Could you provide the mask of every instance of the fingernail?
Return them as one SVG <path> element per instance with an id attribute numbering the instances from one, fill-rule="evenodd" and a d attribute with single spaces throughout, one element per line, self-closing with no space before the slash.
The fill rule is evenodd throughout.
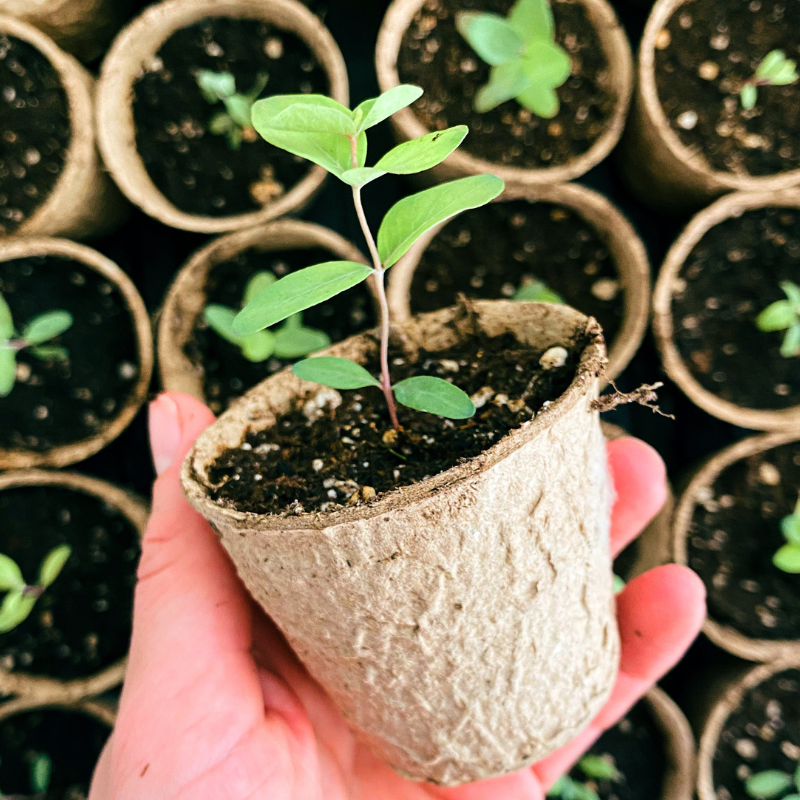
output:
<path id="1" fill-rule="evenodd" d="M 149 406 L 149 429 L 152 455 L 156 474 L 159 475 L 169 468 L 177 454 L 181 443 L 182 429 L 180 414 L 178 406 L 173 399 L 165 394 L 161 394 Z"/>

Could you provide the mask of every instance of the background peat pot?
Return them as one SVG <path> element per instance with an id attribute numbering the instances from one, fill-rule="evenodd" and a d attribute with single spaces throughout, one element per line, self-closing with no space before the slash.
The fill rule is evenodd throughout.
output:
<path id="1" fill-rule="evenodd" d="M 464 146 L 431 171 L 439 180 L 473 174 L 492 173 L 508 182 L 529 185 L 553 184 L 579 177 L 605 158 L 618 142 L 623 130 L 632 92 L 633 69 L 630 45 L 613 9 L 605 0 L 582 0 L 578 5 L 583 9 L 598 40 L 590 51 L 595 58 L 599 57 L 598 44 L 604 59 L 603 76 L 596 81 L 608 95 L 609 105 L 602 130 L 588 147 L 562 164 L 532 167 L 509 164 L 472 154 L 476 135 L 474 123 L 470 125 L 472 132 Z M 382 92 L 402 83 L 414 83 L 422 86 L 426 93 L 416 105 L 402 110 L 391 118 L 398 140 L 404 141 L 419 137 L 430 131 L 416 109 L 426 98 L 431 99 L 430 87 L 420 77 L 401 74 L 398 61 L 409 28 L 419 16 L 428 12 L 435 27 L 438 12 L 445 6 L 449 9 L 452 4 L 445 0 L 395 0 L 388 9 L 379 34 L 375 55 L 378 80 Z M 571 121 L 558 117 L 546 131 L 536 131 L 536 144 L 549 146 L 567 130 Z M 513 4 L 513 0 L 503 0 L 494 4 L 468 2 L 457 7 L 507 12 Z M 557 36 L 561 44 L 565 35 L 575 33 L 563 29 L 561 14 L 569 4 L 556 0 L 553 5 Z M 463 111 L 452 110 L 447 123 L 451 125 L 468 122 Z M 516 114 L 521 107 L 512 100 L 490 114 L 495 115 L 509 109 Z M 440 71 L 444 71 L 447 48 L 443 47 L 440 54 L 443 63 L 436 62 Z M 455 34 L 468 57 L 472 49 Z M 508 120 L 507 127 L 521 127 L 519 121 Z M 444 25 L 448 30 L 455 29 L 450 17 Z M 531 115 L 528 111 L 523 126 L 531 122 Z M 526 149 L 535 152 L 536 148 L 526 141 Z M 480 59 L 473 53 L 475 64 L 481 64 Z M 537 124 L 547 124 L 546 120 L 539 119 Z M 453 98 L 454 105 L 463 98 Z M 431 46 L 430 54 L 438 52 Z M 573 59 L 573 74 L 577 62 Z"/>
<path id="2" fill-rule="evenodd" d="M 252 210 L 231 214 L 189 213 L 171 202 L 156 185 L 138 150 L 134 105 L 135 88 L 141 77 L 161 73 L 161 84 L 166 83 L 163 75 L 164 63 L 158 54 L 169 40 L 183 29 L 206 20 L 254 20 L 266 23 L 285 35 L 290 34 L 302 42 L 318 65 L 317 71 L 328 85 L 322 92 L 347 105 L 349 100 L 346 69 L 341 54 L 332 37 L 315 16 L 296 0 L 194 0 L 166 0 L 149 8 L 125 28 L 115 40 L 103 63 L 97 98 L 98 137 L 103 157 L 116 182 L 129 199 L 149 214 L 168 225 L 188 230 L 209 233 L 233 230 L 263 222 L 302 208 L 321 186 L 326 173 L 318 166 L 309 166 L 291 187 L 276 187 L 277 199 L 251 198 Z M 208 46 L 204 52 L 204 57 L 215 59 L 202 67 L 220 72 L 228 69 L 223 48 Z M 215 136 L 203 130 L 203 121 L 196 119 L 190 131 L 183 131 L 183 145 L 207 134 L 225 144 L 224 137 Z M 193 74 L 173 76 L 170 72 L 170 81 L 186 77 L 188 91 L 181 100 L 200 94 Z M 275 188 L 275 175 L 262 172 L 248 176 L 252 187 L 256 182 Z M 197 175 L 182 176 L 186 187 L 190 178 L 202 188 L 205 164 L 198 164 Z M 271 51 L 277 59 L 285 52 L 281 39 L 272 39 L 277 43 Z M 185 116 L 174 112 L 176 137 L 181 131 Z M 163 166 L 166 153 L 160 150 L 150 167 Z M 304 87 L 287 85 L 278 91 L 299 93 Z M 212 118 L 215 107 L 204 101 L 203 113 Z M 248 86 L 236 86 L 239 92 L 250 91 L 254 77 Z M 233 160 L 237 153 L 228 147 L 226 158 Z M 260 48 L 269 58 L 268 43 Z M 267 148 L 263 142 L 251 145 Z"/>
<path id="3" fill-rule="evenodd" d="M 73 702 L 102 693 L 122 682 L 129 636 L 139 536 L 144 532 L 150 510 L 140 497 L 106 482 L 76 473 L 30 470 L 0 474 L 0 503 L 5 521 L 0 551 L 17 561 L 26 579 L 36 574 L 37 566 L 52 547 L 68 543 L 73 551 L 61 574 L 37 603 L 29 617 L 16 628 L 0 637 L 0 693 L 45 702 Z M 84 673 L 89 663 L 98 665 Z M 94 558 L 99 553 L 105 560 Z"/>
<path id="4" fill-rule="evenodd" d="M 132 281 L 117 265 L 93 249 L 67 240 L 42 237 L 22 237 L 0 242 L 0 288 L 18 325 L 42 313 L 64 308 L 74 316 L 73 325 L 58 340 L 69 352 L 68 362 L 43 362 L 22 352 L 18 355 L 17 380 L 9 395 L 0 399 L 4 425 L 0 433 L 0 469 L 67 465 L 89 457 L 117 437 L 133 419 L 146 397 L 153 367 L 152 333 L 147 311 Z"/>
<path id="5" fill-rule="evenodd" d="M 423 260 L 431 274 L 451 282 L 438 288 L 449 306 L 459 292 L 480 299 L 504 299 L 502 280 L 492 272 L 505 266 L 515 289 L 519 288 L 519 276 L 515 282 L 512 274 L 528 272 L 564 297 L 566 303 L 598 319 L 609 339 L 609 361 L 604 378 L 614 380 L 626 367 L 640 345 L 648 324 L 650 305 L 650 273 L 646 250 L 630 224 L 604 197 L 576 184 L 509 188 L 494 203 L 509 203 L 505 206 L 492 205 L 471 210 L 423 235 L 389 274 L 388 298 L 394 319 L 402 320 L 414 313 L 431 310 L 433 302 L 425 297 L 427 272 L 423 278 L 416 275 Z M 596 236 L 573 260 L 570 253 L 576 246 L 576 237 L 587 237 Z M 558 223 L 568 219 L 569 229 L 560 234 Z M 587 274 L 586 268 L 592 266 L 603 274 Z M 580 300 L 591 303 L 592 307 L 582 307 Z M 597 265 L 606 260 L 605 270 Z"/>
<path id="6" fill-rule="evenodd" d="M 639 47 L 637 85 L 631 114 L 618 153 L 617 166 L 637 198 L 652 208 L 669 213 L 693 211 L 724 193 L 734 190 L 769 192 L 800 184 L 800 153 L 796 146 L 796 127 L 800 110 L 800 88 L 798 84 L 759 89 L 759 108 L 766 108 L 767 114 L 743 111 L 737 94 L 741 81 L 753 75 L 759 62 L 771 50 L 785 47 L 789 58 L 797 58 L 795 4 L 781 4 L 770 0 L 748 7 L 747 3 L 721 5 L 710 0 L 689 3 L 684 0 L 658 0 L 652 9 Z M 709 147 L 715 142 L 742 142 L 742 152 L 776 154 L 788 148 L 790 155 L 783 172 L 760 165 L 749 172 L 747 166 L 728 157 L 729 168 L 715 162 Z M 697 36 L 693 43 L 670 59 L 669 55 L 676 46 L 671 28 L 684 31 L 681 39 Z M 669 119 L 661 95 L 669 84 L 679 96 L 675 101 L 670 98 Z M 659 72 L 661 58 L 669 62 L 672 72 Z M 698 129 L 698 141 L 688 144 L 688 133 Z M 698 54 L 697 47 L 707 44 L 707 52 Z M 740 24 L 734 27 L 730 23 L 737 14 Z"/>
<path id="7" fill-rule="evenodd" d="M 79 239 L 111 233 L 123 221 L 126 205 L 108 176 L 102 171 L 95 143 L 93 111 L 94 81 L 88 72 L 70 55 L 61 50 L 50 38 L 35 27 L 12 17 L 3 15 L 0 19 L 0 40 L 3 44 L 3 59 L 0 63 L 0 81 L 3 94 L 1 110 L 5 134 L 3 158 L 5 170 L 0 187 L 5 198 L 0 215 L 0 239 L 10 235 L 65 235 Z M 13 58 L 18 64 L 16 73 L 7 66 Z"/>
<path id="8" fill-rule="evenodd" d="M 177 275 L 163 304 L 158 327 L 158 353 L 161 382 L 164 389 L 185 392 L 205 401 L 217 414 L 228 406 L 228 397 L 237 397 L 253 385 L 289 362 L 275 359 L 250 367 L 236 347 L 217 340 L 217 334 L 203 329 L 202 337 L 214 337 L 216 359 L 227 361 L 225 376 L 236 372 L 236 380 L 250 375 L 254 380 L 236 391 L 227 383 L 220 385 L 217 378 L 214 393 L 208 391 L 209 376 L 198 341 L 198 328 L 204 308 L 211 302 L 221 302 L 221 298 L 209 297 L 208 289 L 211 277 L 217 294 L 235 292 L 236 302 L 242 297 L 247 280 L 255 269 L 268 269 L 272 263 L 285 263 L 295 269 L 330 259 L 330 253 L 340 259 L 366 263 L 364 256 L 355 246 L 331 230 L 312 224 L 286 219 L 232 233 L 215 240 L 194 254 Z M 313 309 L 305 313 L 304 318 L 308 324 L 330 333 L 341 328 L 353 334 L 355 329 L 373 327 L 373 297 L 364 285 L 360 304 L 355 290 L 347 295 L 344 303 L 332 301 L 316 315 Z M 220 271 L 220 265 L 239 264 L 245 269 Z M 360 325 L 354 321 L 355 310 L 365 315 Z"/>
<path id="9" fill-rule="evenodd" d="M 800 422 L 800 358 L 780 356 L 781 333 L 759 331 L 755 322 L 757 315 L 775 301 L 785 299 L 780 283 L 799 280 L 797 256 L 783 244 L 800 245 L 795 237 L 800 223 L 800 189 L 776 192 L 736 193 L 722 198 L 695 216 L 672 246 L 662 266 L 655 288 L 653 303 L 653 326 L 665 371 L 697 405 L 718 418 L 739 426 L 759 430 L 796 429 Z M 742 396 L 753 397 L 749 404 L 737 399 Z"/>

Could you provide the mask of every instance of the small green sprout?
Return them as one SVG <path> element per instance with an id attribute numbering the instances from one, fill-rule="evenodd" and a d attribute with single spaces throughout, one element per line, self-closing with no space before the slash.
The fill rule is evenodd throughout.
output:
<path id="1" fill-rule="evenodd" d="M 38 600 L 59 575 L 70 556 L 72 551 L 70 546 L 62 545 L 50 551 L 41 563 L 37 583 L 30 585 L 25 582 L 19 567 L 9 556 L 0 553 L 0 591 L 5 591 L 6 595 L 0 608 L 0 633 L 8 632 L 23 622 L 30 614 Z"/>
<path id="2" fill-rule="evenodd" d="M 748 795 L 755 800 L 800 800 L 800 764 L 792 775 L 778 770 L 769 770 L 751 775 L 745 782 L 745 790 Z"/>
<path id="3" fill-rule="evenodd" d="M 460 12 L 456 17 L 457 29 L 483 61 L 491 66 L 489 82 L 480 89 L 475 96 L 474 107 L 477 112 L 484 113 L 513 98 L 522 106 L 541 118 L 553 118 L 561 108 L 555 89 L 564 84 L 570 75 L 572 65 L 569 54 L 556 42 L 553 16 L 548 0 L 518 0 L 505 18 L 494 13 L 474 12 Z"/>
<path id="4" fill-rule="evenodd" d="M 556 798 L 563 800 L 599 800 L 599 795 L 591 782 L 605 780 L 617 783 L 620 778 L 620 774 L 609 757 L 588 754 L 581 759 L 577 765 L 586 778 L 586 782 L 581 782 L 564 775 L 555 782 L 547 792 L 547 797 Z"/>
<path id="5" fill-rule="evenodd" d="M 799 497 L 793 513 L 783 518 L 781 522 L 781 530 L 787 542 L 773 555 L 773 564 L 784 572 L 791 574 L 800 574 L 800 499 Z"/>
<path id="6" fill-rule="evenodd" d="M 223 102 L 226 111 L 220 111 L 212 117 L 209 123 L 209 129 L 213 134 L 226 136 L 230 149 L 239 151 L 242 141 L 255 142 L 257 137 L 252 124 L 251 114 L 252 106 L 268 82 L 268 75 L 259 73 L 251 90 L 246 94 L 236 93 L 235 78 L 231 73 L 225 72 L 219 73 L 207 70 L 200 70 L 196 76 L 197 84 L 206 100 L 212 104 Z"/>
<path id="7" fill-rule="evenodd" d="M 783 50 L 773 50 L 765 56 L 758 66 L 754 75 L 745 81 L 740 90 L 740 98 L 742 106 L 745 110 L 751 110 L 757 102 L 758 86 L 775 86 L 792 84 L 799 79 L 795 61 L 787 59 Z"/>
<path id="8" fill-rule="evenodd" d="M 234 330 L 233 322 L 239 311 L 219 304 L 210 304 L 205 308 L 203 316 L 208 325 L 222 338 L 241 349 L 242 355 L 251 362 L 261 362 L 274 355 L 278 358 L 287 359 L 298 358 L 328 347 L 331 342 L 327 334 L 320 330 L 304 326 L 299 312 L 287 318 L 283 326 L 276 331 L 261 330 L 245 335 L 240 335 Z M 262 291 L 279 280 L 270 272 L 262 271 L 253 275 L 246 286 L 242 306 L 244 307 Z"/>
<path id="9" fill-rule="evenodd" d="M 784 281 L 779 285 L 786 295 L 787 299 L 775 302 L 762 311 L 756 319 L 756 325 L 761 331 L 768 332 L 785 330 L 786 332 L 780 351 L 781 355 L 786 358 L 800 356 L 800 287 L 791 281 Z"/>
<path id="10" fill-rule="evenodd" d="M 564 300 L 558 293 L 551 289 L 543 282 L 539 280 L 530 280 L 523 283 L 517 290 L 511 300 L 518 301 L 523 301 L 544 302 L 556 304 L 565 304 Z"/>
<path id="11" fill-rule="evenodd" d="M 27 350 L 38 359 L 45 361 L 67 361 L 69 357 L 68 352 L 63 346 L 46 344 L 73 326 L 73 318 L 68 312 L 59 310 L 39 315 L 28 322 L 19 334 L 16 331 L 10 308 L 0 293 L 0 398 L 10 395 L 16 380 L 16 354 L 23 350 Z"/>
<path id="12" fill-rule="evenodd" d="M 44 753 L 37 753 L 31 763 L 30 774 L 30 782 L 32 790 L 32 795 L 7 795 L 0 792 L 0 800 L 43 800 L 46 796 L 50 785 L 52 774 L 52 762 L 49 756 Z"/>
<path id="13" fill-rule="evenodd" d="M 431 376 L 415 376 L 392 385 L 388 355 L 391 323 L 385 288 L 385 274 L 426 231 L 466 210 L 484 205 L 502 193 L 504 181 L 492 175 L 477 175 L 435 186 L 401 200 L 386 213 L 375 238 L 366 219 L 361 194 L 363 187 L 387 173 L 401 175 L 423 172 L 444 161 L 460 144 L 468 132 L 465 125 L 427 134 L 396 146 L 370 167 L 366 167 L 367 130 L 419 99 L 421 88 L 402 84 L 377 97 L 365 101 L 352 111 L 329 97 L 318 95 L 273 96 L 254 103 L 252 117 L 254 127 L 268 143 L 320 165 L 351 188 L 355 210 L 370 252 L 372 265 L 348 261 L 330 261 L 288 274 L 255 295 L 233 321 L 233 330 L 240 336 L 250 336 L 371 278 L 378 298 L 380 310 L 380 381 L 358 364 L 347 359 L 325 356 L 309 358 L 294 365 L 293 372 L 300 378 L 337 389 L 380 388 L 385 397 L 392 425 L 399 430 L 396 403 L 421 411 L 455 419 L 471 418 L 476 409 L 467 394 L 447 381 Z"/>

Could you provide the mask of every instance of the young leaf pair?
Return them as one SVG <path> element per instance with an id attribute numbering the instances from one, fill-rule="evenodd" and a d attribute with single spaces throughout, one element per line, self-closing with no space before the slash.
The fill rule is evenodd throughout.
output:
<path id="1" fill-rule="evenodd" d="M 779 770 L 768 770 L 753 774 L 745 781 L 745 790 L 749 796 L 755 800 L 800 800 L 800 764 L 792 775 Z"/>
<path id="2" fill-rule="evenodd" d="M 798 500 L 793 513 L 783 518 L 781 522 L 781 530 L 786 542 L 773 556 L 773 564 L 784 572 L 792 574 L 800 574 L 800 498 Z"/>
<path id="3" fill-rule="evenodd" d="M 21 333 L 17 334 L 11 311 L 5 299 L 0 294 L 0 397 L 6 397 L 12 392 L 16 379 L 16 354 L 23 350 L 27 350 L 38 359 L 45 361 L 67 361 L 69 356 L 68 351 L 61 345 L 47 344 L 69 329 L 73 323 L 73 317 L 66 311 L 53 311 L 36 316 L 24 326 Z"/>
<path id="4" fill-rule="evenodd" d="M 783 50 L 773 50 L 765 56 L 757 68 L 753 77 L 744 82 L 740 91 L 740 98 L 743 109 L 750 110 L 756 105 L 758 94 L 758 86 L 776 86 L 792 84 L 798 80 L 798 75 L 795 61 L 787 59 Z"/>
<path id="5" fill-rule="evenodd" d="M 600 800 L 597 792 L 588 782 L 603 780 L 618 782 L 620 778 L 620 774 L 612 762 L 606 757 L 588 754 L 579 761 L 577 766 L 583 773 L 587 782 L 582 782 L 565 775 L 558 779 L 547 792 L 547 798 L 559 798 L 559 800 Z"/>
<path id="6" fill-rule="evenodd" d="M 800 356 L 800 287 L 791 281 L 784 281 L 779 285 L 788 299 L 776 301 L 759 314 L 756 320 L 757 327 L 763 332 L 786 331 L 780 351 L 781 355 L 786 358 Z"/>

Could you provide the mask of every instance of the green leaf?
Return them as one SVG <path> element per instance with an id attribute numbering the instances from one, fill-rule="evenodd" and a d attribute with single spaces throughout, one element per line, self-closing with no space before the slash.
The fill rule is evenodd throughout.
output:
<path id="1" fill-rule="evenodd" d="M 534 280 L 523 284 L 516 291 L 512 298 L 515 301 L 522 301 L 545 302 L 556 304 L 565 304 L 564 299 L 556 292 L 548 287 L 544 282 L 538 280 Z"/>
<path id="2" fill-rule="evenodd" d="M 572 64 L 569 54 L 562 48 L 556 44 L 547 42 L 533 42 L 529 48 L 523 60 L 524 69 L 529 80 L 533 85 L 545 85 L 550 88 L 559 87 L 567 80 L 571 72 Z"/>
<path id="3" fill-rule="evenodd" d="M 360 121 L 356 126 L 359 133 L 378 124 L 391 116 L 398 111 L 409 106 L 423 94 L 423 89 L 417 86 L 405 84 L 401 84 L 386 91 L 378 97 L 367 100 L 360 104 L 354 111 L 354 115 L 361 114 Z"/>
<path id="4" fill-rule="evenodd" d="M 800 764 L 799 762 L 795 771 L 793 778 L 795 785 L 800 793 Z"/>
<path id="5" fill-rule="evenodd" d="M 26 584 L 19 567 L 14 560 L 4 554 L 0 554 L 0 591 L 20 591 L 25 588 Z"/>
<path id="6" fill-rule="evenodd" d="M 292 371 L 300 379 L 317 383 L 339 390 L 357 389 L 369 386 L 380 386 L 380 384 L 368 371 L 358 364 L 348 359 L 329 356 L 318 356 L 299 362 L 293 366 Z"/>
<path id="7" fill-rule="evenodd" d="M 625 581 L 619 576 L 615 574 L 613 577 L 612 588 L 615 595 L 620 593 L 625 589 L 626 585 Z"/>
<path id="8" fill-rule="evenodd" d="M 800 322 L 797 322 L 790 327 L 785 336 L 780 349 L 780 352 L 783 357 L 788 358 L 800 355 Z"/>
<path id="9" fill-rule="evenodd" d="M 578 761 L 578 766 L 585 775 L 589 778 L 597 780 L 603 780 L 616 781 L 619 775 L 618 771 L 614 764 L 606 757 L 592 754 L 587 754 Z"/>
<path id="10" fill-rule="evenodd" d="M 390 151 L 377 162 L 375 169 L 394 174 L 411 174 L 421 172 L 429 169 L 444 161 L 462 142 L 468 132 L 468 126 L 462 125 L 430 133 L 416 139 L 400 144 Z"/>
<path id="11" fill-rule="evenodd" d="M 555 91 L 550 87 L 543 84 L 540 84 L 535 86 L 531 86 L 519 94 L 516 99 L 524 107 L 541 118 L 550 119 L 556 116 L 560 107 L 559 99 Z"/>
<path id="12" fill-rule="evenodd" d="M 393 391 L 398 403 L 413 409 L 452 419 L 465 419 L 473 416 L 476 410 L 468 395 L 461 389 L 442 379 L 431 376 L 416 376 L 401 381 L 393 386 Z"/>
<path id="13" fill-rule="evenodd" d="M 383 219 L 377 238 L 377 247 L 384 267 L 388 268 L 399 260 L 419 237 L 429 229 L 463 211 L 484 205 L 499 195 L 504 190 L 504 182 L 494 175 L 476 175 L 439 185 L 402 199 L 391 208 Z"/>
<path id="14" fill-rule="evenodd" d="M 769 770 L 752 775 L 745 783 L 745 789 L 750 797 L 760 800 L 770 800 L 778 797 L 792 785 L 792 780 L 791 776 L 783 772 L 776 770 Z"/>
<path id="15" fill-rule="evenodd" d="M 552 40 L 554 36 L 554 19 L 549 3 L 545 0 L 518 0 L 509 13 L 508 22 L 522 37 L 526 42 L 548 40 Z"/>
<path id="16" fill-rule="evenodd" d="M 774 86 L 788 85 L 794 83 L 798 78 L 798 74 L 796 68 L 796 62 L 793 60 L 787 60 L 774 75 L 771 80 L 771 84 Z"/>
<path id="17" fill-rule="evenodd" d="M 564 798 L 567 785 L 572 780 L 565 776 L 561 776 L 554 782 L 546 794 L 547 797 L 558 798 Z"/>
<path id="18" fill-rule="evenodd" d="M 236 317 L 233 323 L 234 330 L 242 336 L 271 326 L 294 314 L 325 301 L 365 280 L 375 271 L 366 265 L 348 261 L 330 261 L 291 273 L 257 294 Z"/>
<path id="19" fill-rule="evenodd" d="M 251 125 L 251 115 L 252 101 L 241 95 L 235 95 L 225 100 L 225 106 L 229 115 L 235 123 L 241 127 L 246 128 Z"/>
<path id="20" fill-rule="evenodd" d="M 758 66 L 755 74 L 757 78 L 765 79 L 769 77 L 786 62 L 785 54 L 782 50 L 776 49 L 768 53 L 762 60 Z"/>
<path id="21" fill-rule="evenodd" d="M 800 314 L 800 286 L 797 285 L 789 281 L 782 281 L 780 284 L 781 289 L 783 290 L 789 300 L 797 310 L 797 313 Z"/>
<path id="22" fill-rule="evenodd" d="M 268 271 L 260 271 L 253 274 L 246 285 L 242 303 L 243 306 L 247 305 L 256 295 L 268 287 L 274 284 L 278 279 L 274 274 Z"/>
<path id="23" fill-rule="evenodd" d="M 6 348 L 0 347 L 0 398 L 8 396 L 11 392 L 15 384 L 16 376 L 16 354 L 14 350 Z"/>
<path id="24" fill-rule="evenodd" d="M 483 61 L 492 66 L 497 66 L 508 62 L 522 54 L 525 43 L 522 36 L 502 17 L 494 13 L 474 12 L 458 12 L 455 19 L 456 25 L 459 32 Z"/>
<path id="25" fill-rule="evenodd" d="M 800 516 L 793 514 L 783 518 L 781 522 L 781 530 L 787 542 L 794 544 L 800 545 Z"/>
<path id="26" fill-rule="evenodd" d="M 784 572 L 791 574 L 800 574 L 800 545 L 789 543 L 780 548 L 773 557 L 773 565 Z"/>
<path id="27" fill-rule="evenodd" d="M 305 134 L 331 134 L 349 137 L 356 135 L 357 131 L 350 112 L 323 105 L 312 105 L 296 103 L 285 108 L 271 119 L 271 128 L 288 132 L 301 132 Z M 269 103 L 272 97 L 260 102 Z"/>
<path id="28" fill-rule="evenodd" d="M 273 354 L 275 349 L 275 334 L 268 330 L 261 330 L 242 337 L 241 350 L 244 357 L 248 360 L 255 363 L 263 362 Z"/>
<path id="29" fill-rule="evenodd" d="M 275 355 L 280 358 L 287 359 L 299 358 L 328 347 L 331 343 L 330 337 L 323 331 L 312 328 L 291 326 L 287 324 L 277 331 L 275 335 Z"/>
<path id="30" fill-rule="evenodd" d="M 386 174 L 386 172 L 373 167 L 362 167 L 344 171 L 340 177 L 343 182 L 351 186 L 361 187 Z"/>
<path id="31" fill-rule="evenodd" d="M 212 329 L 221 337 L 232 344 L 240 347 L 242 344 L 242 337 L 233 329 L 233 323 L 237 315 L 235 310 L 225 306 L 217 304 L 210 304 L 203 310 L 203 318 Z"/>
<path id="32" fill-rule="evenodd" d="M 491 69 L 489 81 L 475 94 L 474 107 L 478 113 L 485 113 L 507 101 L 516 97 L 530 85 L 522 60 L 518 59 Z"/>
<path id="33" fill-rule="evenodd" d="M 5 597 L 0 608 L 0 633 L 5 633 L 13 629 L 23 622 L 30 614 L 36 602 L 36 598 L 30 595 L 24 595 L 19 592 L 9 592 Z"/>
<path id="34" fill-rule="evenodd" d="M 49 788 L 52 772 L 52 761 L 45 753 L 38 754 L 31 767 L 31 785 L 35 794 L 45 794 Z"/>
<path id="35" fill-rule="evenodd" d="M 740 90 L 740 99 L 742 107 L 746 110 L 751 110 L 756 105 L 758 91 L 756 86 L 751 83 L 745 83 Z"/>
<path id="36" fill-rule="evenodd" d="M 68 545 L 62 545 L 55 548 L 49 552 L 41 564 L 39 574 L 39 585 L 44 588 L 49 587 L 57 578 L 72 553 L 72 548 Z"/>
<path id="37" fill-rule="evenodd" d="M 71 314 L 65 311 L 53 311 L 36 317 L 28 323 L 22 334 L 22 338 L 30 345 L 38 345 L 55 338 L 70 328 L 74 322 Z"/>
<path id="38" fill-rule="evenodd" d="M 598 793 L 588 785 L 579 783 L 575 783 L 574 800 L 600 800 Z"/>
<path id="39" fill-rule="evenodd" d="M 235 122 L 227 112 L 221 112 L 223 111 L 217 113 L 210 119 L 208 128 L 211 133 L 217 135 L 224 135 L 230 133 L 235 127 Z"/>
<path id="40" fill-rule="evenodd" d="M 12 315 L 9 307 L 3 295 L 0 292 L 0 343 L 14 338 L 15 330 Z"/>
<path id="41" fill-rule="evenodd" d="M 196 80 L 197 84 L 207 101 L 213 103 L 236 94 L 235 77 L 230 72 L 215 72 L 208 70 L 200 70 L 196 75 Z"/>
<path id="42" fill-rule="evenodd" d="M 64 361 L 69 361 L 69 351 L 65 347 L 58 345 L 43 345 L 31 348 L 27 351 L 38 359 L 45 362 Z"/>
<path id="43" fill-rule="evenodd" d="M 796 308 L 789 300 L 781 300 L 772 304 L 762 311 L 757 317 L 755 321 L 758 328 L 763 331 L 777 331 L 786 329 L 798 321 L 798 317 Z"/>

